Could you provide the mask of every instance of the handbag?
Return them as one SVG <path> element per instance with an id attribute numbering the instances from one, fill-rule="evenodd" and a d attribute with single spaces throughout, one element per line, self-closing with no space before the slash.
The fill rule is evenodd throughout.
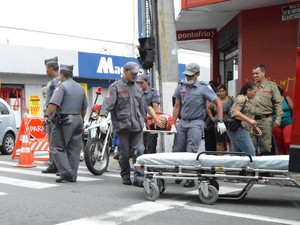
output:
<path id="1" fill-rule="evenodd" d="M 242 128 L 241 121 L 242 120 L 238 120 L 233 117 L 232 118 L 230 114 L 231 119 L 226 122 L 225 123 L 226 126 L 229 131 L 237 131 L 241 126 Z M 245 106 L 246 102 L 246 99 L 243 104 L 242 109 L 240 111 L 242 112 Z M 229 115 L 228 112 L 227 115 Z"/>

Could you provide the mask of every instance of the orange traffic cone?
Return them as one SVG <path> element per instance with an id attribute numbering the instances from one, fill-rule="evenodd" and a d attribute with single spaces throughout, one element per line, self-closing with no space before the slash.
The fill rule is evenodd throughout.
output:
<path id="1" fill-rule="evenodd" d="M 32 164 L 33 160 L 32 154 L 30 150 L 30 144 L 28 140 L 29 139 L 29 135 L 28 134 L 24 134 L 23 136 L 22 134 L 22 139 L 21 150 L 19 158 L 19 162 L 16 166 L 16 167 L 20 167 L 27 168 L 35 167 L 37 166 Z"/>

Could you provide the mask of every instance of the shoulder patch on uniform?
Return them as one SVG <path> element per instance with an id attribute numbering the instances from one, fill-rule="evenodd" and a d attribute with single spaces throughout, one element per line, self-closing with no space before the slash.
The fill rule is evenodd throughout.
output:
<path id="1" fill-rule="evenodd" d="M 238 101 L 239 102 L 247 100 L 245 99 L 247 98 L 243 95 L 239 95 L 235 97 L 234 101 Z"/>

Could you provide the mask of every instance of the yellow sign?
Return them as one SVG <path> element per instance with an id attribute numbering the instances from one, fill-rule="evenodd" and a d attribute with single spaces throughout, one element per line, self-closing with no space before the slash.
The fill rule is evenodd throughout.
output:
<path id="1" fill-rule="evenodd" d="M 32 116 L 40 116 L 40 110 L 41 104 L 41 100 L 39 95 L 30 95 L 29 98 L 29 112 L 31 115 Z"/>
<path id="2" fill-rule="evenodd" d="M 80 85 L 84 88 L 86 95 L 87 97 L 88 95 L 88 87 L 87 83 L 80 83 Z"/>

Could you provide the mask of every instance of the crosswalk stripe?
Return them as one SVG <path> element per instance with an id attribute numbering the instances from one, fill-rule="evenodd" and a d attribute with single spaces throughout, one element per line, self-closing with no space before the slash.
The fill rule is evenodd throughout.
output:
<path id="1" fill-rule="evenodd" d="M 6 195 L 8 193 L 0 192 L 0 195 Z"/>
<path id="2" fill-rule="evenodd" d="M 41 189 L 53 187 L 59 186 L 56 184 L 52 184 L 43 182 L 31 181 L 19 179 L 12 178 L 0 176 L 0 183 L 5 184 L 24 187 L 35 189 Z"/>
<path id="3" fill-rule="evenodd" d="M 39 171 L 31 170 L 29 168 L 29 170 L 21 168 L 6 168 L 0 167 L 0 171 L 15 173 L 29 175 L 31 175 L 43 177 L 55 177 L 55 174 L 44 174 Z M 85 181 L 83 182 L 90 181 L 98 181 L 103 179 L 98 178 L 86 177 L 78 176 L 77 179 L 77 181 Z M 0 164 L 8 164 L 0 162 Z"/>

